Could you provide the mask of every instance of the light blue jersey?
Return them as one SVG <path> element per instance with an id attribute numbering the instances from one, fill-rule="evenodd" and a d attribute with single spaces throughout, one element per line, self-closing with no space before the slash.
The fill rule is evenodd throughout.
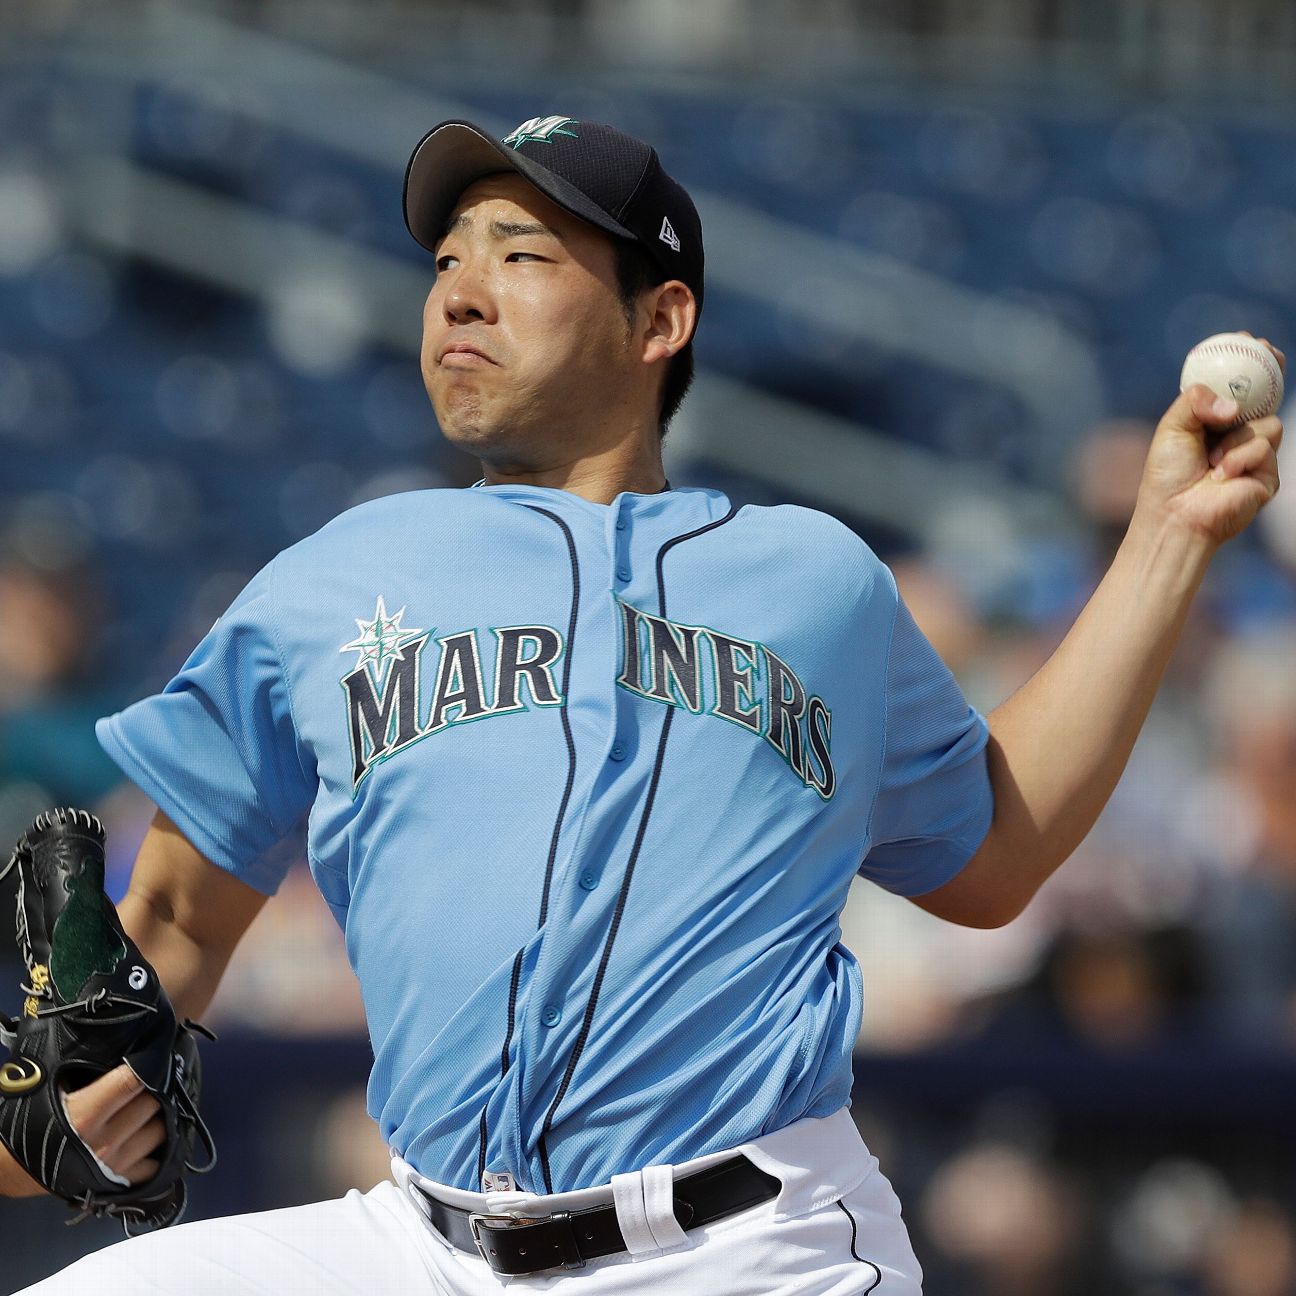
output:
<path id="1" fill-rule="evenodd" d="M 902 895 L 923 894 L 953 877 L 984 839 L 993 809 L 983 750 L 988 730 L 900 603 L 891 574 L 851 531 L 826 515 L 796 507 L 735 509 L 715 490 L 620 495 L 606 507 L 556 489 L 501 485 L 402 494 L 357 507 L 280 555 L 251 582 L 163 692 L 99 723 L 103 746 L 208 859 L 263 892 L 274 892 L 285 867 L 277 847 L 307 815 L 310 867 L 343 932 L 363 992 L 375 1057 L 368 1104 L 390 1146 L 432 1180 L 477 1190 L 485 1172 L 507 1172 L 531 1192 L 569 1191 L 654 1163 L 685 1161 L 845 1105 L 862 1005 L 858 965 L 840 942 L 839 914 L 857 872 Z"/>

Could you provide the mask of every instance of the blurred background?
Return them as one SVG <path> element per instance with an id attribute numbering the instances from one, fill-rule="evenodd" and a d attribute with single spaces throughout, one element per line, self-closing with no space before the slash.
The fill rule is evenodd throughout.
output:
<path id="1" fill-rule="evenodd" d="M 1103 572 L 1127 522 L 1151 423 L 1174 396 L 1184 352 L 1208 333 L 1244 328 L 1296 349 L 1296 8 L 1285 0 L 322 0 L 23 5 L 0 0 L 0 842 L 51 803 L 93 804 L 110 822 L 112 889 L 119 896 L 152 810 L 97 750 L 91 720 L 161 686 L 245 581 L 275 552 L 360 500 L 405 489 L 471 483 L 477 468 L 441 441 L 416 370 L 419 318 L 432 267 L 402 227 L 399 186 L 411 147 L 436 120 L 465 116 L 498 131 L 550 112 L 608 121 L 650 139 L 697 200 L 708 236 L 708 293 L 696 387 L 666 442 L 673 483 L 718 485 L 742 502 L 802 502 L 841 516 L 890 563 L 917 618 L 980 709 L 994 708 L 1044 662 Z M 843 921 L 868 989 L 853 1112 L 904 1202 L 931 1296 L 1294 1296 L 1296 1281 L 1296 493 L 1293 487 L 1217 559 L 1128 772 L 1094 833 L 1020 920 L 1001 932 L 964 932 L 861 883 Z M 195 1217 L 313 1200 L 377 1182 L 387 1160 L 362 1104 L 369 1045 L 339 935 L 303 867 L 254 925 L 210 1016 L 223 1041 L 205 1052 L 222 1169 L 194 1186 Z M 60 1205 L 0 1201 L 5 1277 L 18 1288 L 118 1235 L 104 1224 L 65 1230 Z M 18 964 L 0 952 L 5 999 L 16 1008 Z"/>

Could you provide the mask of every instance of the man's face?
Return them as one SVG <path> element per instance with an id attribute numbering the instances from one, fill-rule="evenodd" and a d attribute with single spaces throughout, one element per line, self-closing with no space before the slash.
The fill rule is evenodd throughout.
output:
<path id="1" fill-rule="evenodd" d="M 617 288 L 612 239 L 552 203 L 518 175 L 502 174 L 483 179 L 465 190 L 436 251 L 437 278 L 425 303 L 421 363 L 425 386 L 448 440 L 502 470 L 546 468 L 604 448 L 625 432 L 626 416 L 642 398 L 643 364 L 634 349 Z"/>

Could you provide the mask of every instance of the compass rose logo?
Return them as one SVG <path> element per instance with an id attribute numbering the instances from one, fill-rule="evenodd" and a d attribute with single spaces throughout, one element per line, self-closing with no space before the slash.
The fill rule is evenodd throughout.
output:
<path id="1" fill-rule="evenodd" d="M 403 627 L 401 623 L 406 611 L 406 605 L 392 615 L 388 614 L 382 595 L 377 597 L 374 619 L 370 620 L 355 618 L 359 633 L 356 638 L 339 649 L 342 653 L 355 651 L 359 654 L 357 666 L 367 666 L 375 682 L 380 681 L 391 661 L 404 661 L 403 650 L 410 642 L 425 634 L 421 628 Z"/>

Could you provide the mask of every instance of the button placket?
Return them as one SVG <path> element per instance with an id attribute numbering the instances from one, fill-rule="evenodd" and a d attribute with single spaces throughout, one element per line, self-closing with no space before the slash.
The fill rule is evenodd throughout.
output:
<path id="1" fill-rule="evenodd" d="M 614 528 L 612 535 L 612 556 L 614 560 L 614 574 L 617 581 L 622 584 L 629 582 L 632 575 L 630 560 L 628 537 L 628 520 L 626 514 L 626 499 L 622 497 L 618 500 Z"/>
<path id="2" fill-rule="evenodd" d="M 535 958 L 518 988 L 516 1051 L 538 1057 L 565 1046 L 562 1029 L 566 997 L 571 991 L 571 943 L 586 921 L 579 911 L 598 909 L 593 897 L 578 887 L 579 877 L 570 858 L 591 799 L 597 795 L 593 771 L 603 734 L 575 722 L 571 733 L 578 752 L 570 797 L 563 811 L 545 927 Z M 567 704 L 578 712 L 602 689 L 607 672 L 596 667 L 597 643 L 606 642 L 616 627 L 615 610 L 597 573 L 616 563 L 614 533 L 606 517 L 583 514 L 563 514 L 571 527 L 571 539 L 576 551 L 576 577 L 580 580 Z M 520 1132 L 526 1125 L 525 1113 L 533 1101 L 549 1102 L 548 1097 L 535 1091 L 536 1078 L 544 1075 L 543 1067 L 517 1072 L 507 1150 L 514 1165 L 525 1166 L 537 1182 L 541 1176 L 541 1163 L 521 1145 Z"/>
<path id="3" fill-rule="evenodd" d="M 617 582 L 623 585 L 631 581 L 632 571 L 628 550 L 629 544 L 626 534 L 628 530 L 628 520 L 625 513 L 626 501 L 622 499 L 618 501 L 613 540 L 614 575 Z M 614 739 L 608 753 L 608 757 L 611 761 L 620 762 L 626 759 L 628 752 L 627 746 L 620 738 L 616 737 L 614 728 Z M 619 699 L 614 698 L 612 710 L 615 723 L 620 711 Z"/>

